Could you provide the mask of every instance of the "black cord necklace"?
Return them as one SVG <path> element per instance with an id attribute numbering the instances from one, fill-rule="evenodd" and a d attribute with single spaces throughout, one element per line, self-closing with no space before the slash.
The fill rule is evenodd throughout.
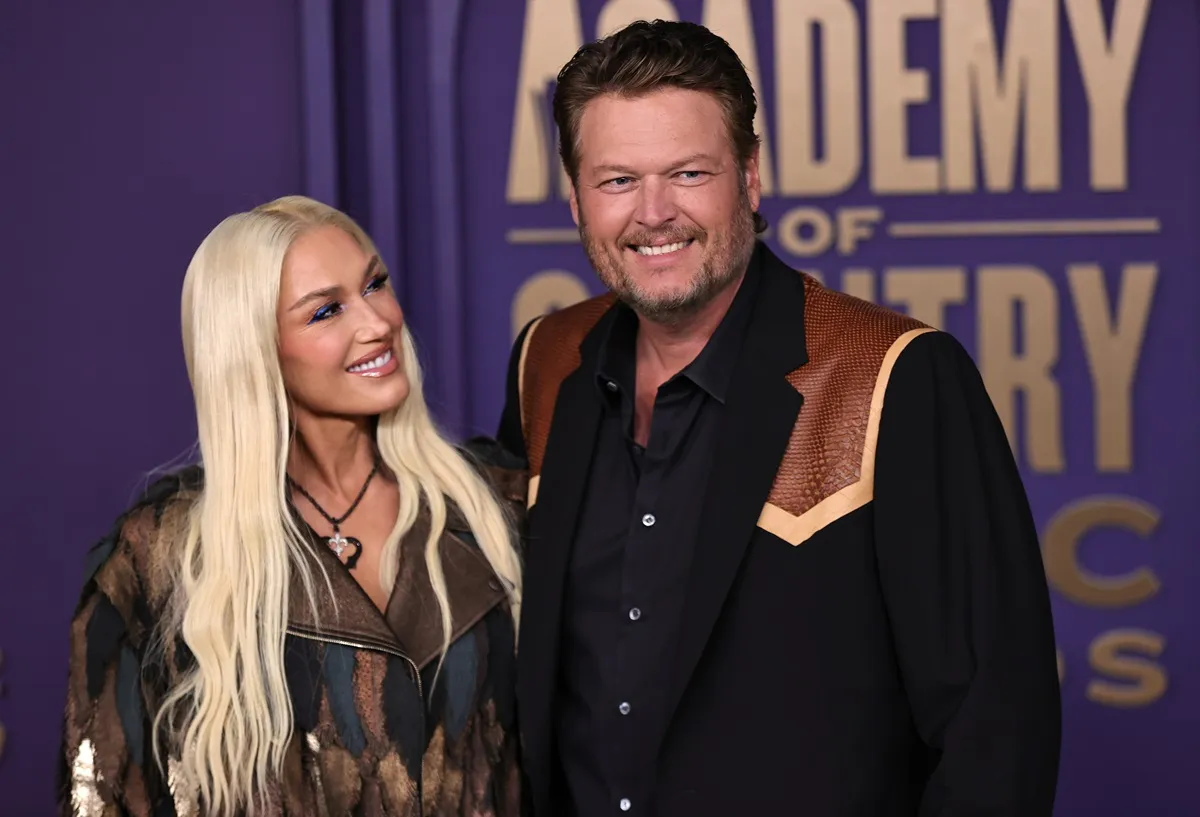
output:
<path id="1" fill-rule="evenodd" d="M 363 498 L 369 486 L 379 467 L 379 461 L 378 456 L 357 497 L 346 512 L 340 517 L 336 518 L 327 513 L 311 495 L 288 475 L 287 480 L 290 487 L 304 496 L 313 506 L 331 525 L 333 529 L 333 537 L 323 537 L 325 542 L 334 552 L 340 558 L 347 547 L 353 546 L 354 550 L 352 554 L 347 557 L 344 563 L 347 569 L 353 569 L 362 551 L 362 544 L 356 537 L 343 537 L 340 532 L 340 526 L 355 510 Z"/>

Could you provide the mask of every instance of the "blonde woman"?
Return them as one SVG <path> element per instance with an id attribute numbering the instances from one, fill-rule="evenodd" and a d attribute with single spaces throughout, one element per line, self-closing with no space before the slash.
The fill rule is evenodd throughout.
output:
<path id="1" fill-rule="evenodd" d="M 195 400 L 201 464 L 157 482 L 90 555 L 85 587 L 73 623 L 61 774 L 61 810 L 72 815 L 365 815 L 514 815 L 520 810 L 514 692 L 515 633 L 522 588 L 515 529 L 524 491 L 521 471 L 506 470 L 485 445 L 456 449 L 439 434 L 424 404 L 418 358 L 382 261 L 366 234 L 344 214 L 308 199 L 292 196 L 226 219 L 202 242 L 187 272 L 181 297 L 184 350 Z"/>

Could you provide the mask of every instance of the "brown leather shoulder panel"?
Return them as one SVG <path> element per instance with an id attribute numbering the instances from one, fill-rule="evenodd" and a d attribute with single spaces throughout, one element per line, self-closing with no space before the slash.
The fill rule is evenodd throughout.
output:
<path id="1" fill-rule="evenodd" d="M 520 369 L 520 389 L 523 430 L 531 477 L 539 477 L 560 384 L 580 365 L 580 344 L 615 301 L 615 295 L 607 293 L 547 315 L 531 328 L 522 357 Z"/>
<path id="2" fill-rule="evenodd" d="M 805 275 L 805 339 L 809 362 L 787 375 L 788 382 L 805 397 L 760 524 L 796 545 L 818 528 L 861 505 L 869 495 L 871 473 L 864 474 L 864 468 L 873 469 L 874 436 L 882 394 L 894 357 L 913 335 L 930 328 L 912 318 L 877 305 L 829 289 Z M 795 521 L 816 510 L 821 511 L 799 526 Z M 847 496 L 845 491 L 864 488 L 864 496 Z"/>

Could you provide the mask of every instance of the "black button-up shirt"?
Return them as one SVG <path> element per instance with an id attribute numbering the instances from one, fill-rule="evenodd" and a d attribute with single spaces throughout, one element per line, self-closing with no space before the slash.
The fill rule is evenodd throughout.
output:
<path id="1" fill-rule="evenodd" d="M 675 647 L 680 630 L 699 517 L 726 398 L 753 304 L 758 258 L 757 252 L 726 316 L 696 359 L 659 388 L 654 405 L 648 444 L 644 449 L 633 440 L 638 319 L 632 309 L 619 304 L 606 319 L 606 334 L 595 375 L 597 397 L 604 409 L 568 569 L 563 612 L 560 702 L 556 722 L 562 768 L 574 815 L 578 817 L 643 813 L 655 774 L 658 734 L 663 726 L 674 676 Z"/>

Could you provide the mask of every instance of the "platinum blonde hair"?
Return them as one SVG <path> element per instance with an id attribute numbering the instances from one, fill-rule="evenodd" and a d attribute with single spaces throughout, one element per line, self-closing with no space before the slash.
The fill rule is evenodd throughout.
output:
<path id="1" fill-rule="evenodd" d="M 307 231 L 332 224 L 348 233 L 368 254 L 377 254 L 369 236 L 347 215 L 306 197 L 286 197 L 225 219 L 203 240 L 187 270 L 182 292 L 182 331 L 185 357 L 194 395 L 204 486 L 189 511 L 185 534 L 174 558 L 178 574 L 171 609 L 160 635 L 164 642 L 180 637 L 194 656 L 194 665 L 166 698 L 155 719 L 155 735 L 166 722 L 173 776 L 202 799 L 204 813 L 216 816 L 264 809 L 268 781 L 278 781 L 294 725 L 283 660 L 291 576 L 298 575 L 313 605 L 314 561 L 288 507 L 285 480 L 291 434 L 289 405 L 278 357 L 277 305 L 284 261 L 295 240 Z M 412 336 L 403 328 L 403 360 L 411 390 L 402 404 L 377 420 L 376 443 L 383 461 L 399 482 L 399 511 L 381 558 L 380 581 L 389 592 L 398 572 L 400 540 L 413 525 L 423 501 L 432 518 L 424 556 L 441 615 L 444 654 L 451 628 L 450 607 L 438 547 L 447 517 L 447 497 L 459 507 L 494 571 L 507 588 L 515 627 L 519 614 L 523 580 L 509 522 L 487 483 L 436 427 L 424 402 L 421 371 Z M 163 748 L 156 739 L 155 752 L 161 766 Z"/>

